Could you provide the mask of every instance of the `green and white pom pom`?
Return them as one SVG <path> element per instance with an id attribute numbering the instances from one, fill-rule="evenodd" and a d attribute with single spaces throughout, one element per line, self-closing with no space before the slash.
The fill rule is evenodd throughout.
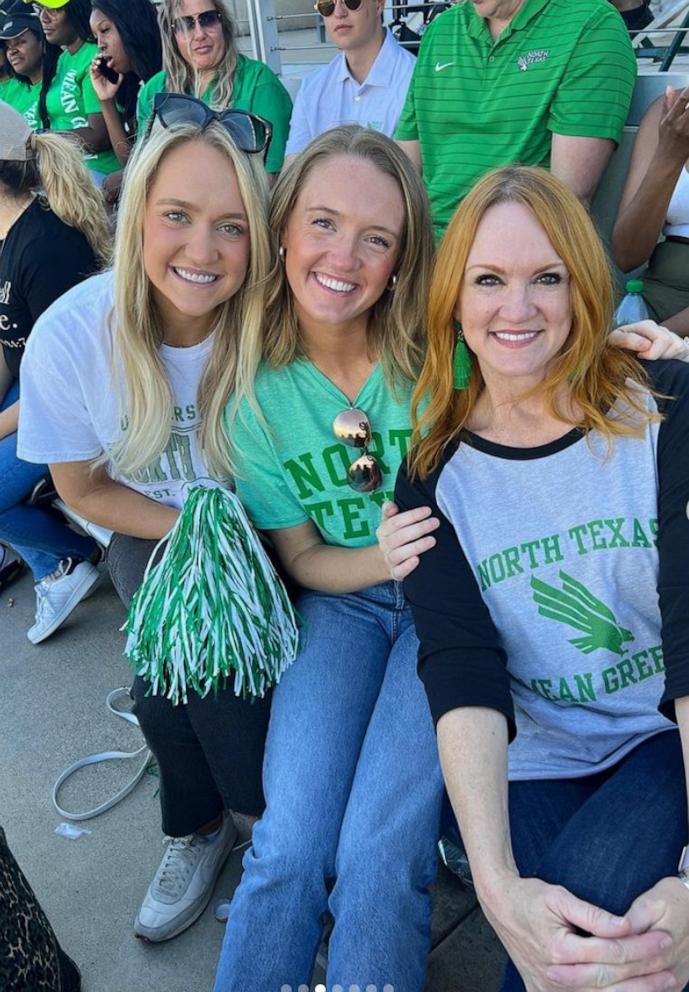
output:
<path id="1" fill-rule="evenodd" d="M 167 547 L 159 563 L 152 567 L 153 554 L 142 584 L 132 600 L 124 628 L 128 635 L 125 653 L 137 673 L 151 684 L 151 693 L 164 695 L 174 703 L 186 702 L 189 686 L 202 696 L 217 690 L 227 677 L 234 677 L 234 693 L 243 696 L 263 696 L 267 688 L 277 682 L 296 656 L 298 645 L 296 618 L 284 586 L 274 570 L 237 496 L 221 488 L 193 488 L 169 537 Z"/>

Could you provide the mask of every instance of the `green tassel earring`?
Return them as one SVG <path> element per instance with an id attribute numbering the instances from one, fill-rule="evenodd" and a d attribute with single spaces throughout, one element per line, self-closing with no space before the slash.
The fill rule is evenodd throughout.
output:
<path id="1" fill-rule="evenodd" d="M 467 388 L 469 384 L 472 368 L 471 358 L 465 342 L 461 324 L 455 321 L 455 328 L 457 336 L 453 357 L 453 382 L 455 390 L 462 390 Z"/>

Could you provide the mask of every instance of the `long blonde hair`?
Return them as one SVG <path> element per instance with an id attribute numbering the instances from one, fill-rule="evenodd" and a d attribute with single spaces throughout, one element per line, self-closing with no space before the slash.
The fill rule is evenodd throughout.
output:
<path id="1" fill-rule="evenodd" d="M 412 401 L 413 436 L 410 463 L 412 472 L 424 477 L 437 466 L 447 443 L 465 428 L 484 386 L 477 360 L 473 359 L 468 389 L 453 389 L 454 312 L 464 278 L 467 260 L 482 218 L 492 206 L 506 202 L 520 203 L 533 213 L 569 272 L 572 324 L 566 346 L 542 386 L 548 414 L 566 423 L 572 423 L 560 409 L 556 399 L 566 385 L 574 408 L 582 412 L 575 425 L 586 431 L 597 430 L 609 441 L 618 435 L 638 436 L 656 416 L 648 412 L 642 392 L 629 387 L 630 382 L 645 383 L 644 370 L 630 354 L 606 344 L 613 313 L 613 282 L 606 254 L 587 211 L 567 186 L 540 167 L 505 167 L 489 173 L 472 189 L 454 214 L 436 256 L 430 291 L 427 327 L 428 340 L 426 358 Z M 620 399 L 627 403 L 631 416 L 611 418 L 606 414 Z"/>
<path id="2" fill-rule="evenodd" d="M 196 69 L 185 61 L 180 53 L 175 34 L 174 21 L 179 15 L 180 0 L 163 0 L 159 7 L 159 18 L 163 56 L 163 68 L 166 75 L 166 88 L 168 92 L 186 93 L 200 98 L 202 86 L 200 75 Z M 211 106 L 215 109 L 226 109 L 231 105 L 238 54 L 235 41 L 236 35 L 236 27 L 228 0 L 212 0 L 213 5 L 220 15 L 225 47 L 224 58 L 217 68 L 217 79 L 214 85 Z"/>
<path id="3" fill-rule="evenodd" d="M 369 162 L 381 172 L 395 180 L 403 197 L 405 217 L 396 267 L 394 288 L 386 290 L 372 308 L 368 334 L 372 352 L 380 360 L 389 384 L 401 381 L 415 382 L 423 356 L 425 309 L 433 247 L 428 200 L 419 176 L 407 157 L 391 139 L 377 132 L 354 125 L 346 125 L 331 130 L 312 141 L 281 176 L 273 192 L 270 215 L 270 224 L 275 252 L 304 184 L 315 168 L 334 156 L 348 156 Z M 267 362 L 276 367 L 286 366 L 301 354 L 299 326 L 291 290 L 286 278 L 283 264 L 277 259 L 272 275 L 267 304 L 262 350 Z M 361 191 L 352 190 L 353 197 Z"/>
<path id="4" fill-rule="evenodd" d="M 13 196 L 31 192 L 38 194 L 56 216 L 64 223 L 80 232 L 87 240 L 99 262 L 104 265 L 110 260 L 112 237 L 103 199 L 83 161 L 82 150 L 76 141 L 68 136 L 50 132 L 31 136 L 31 146 L 35 157 L 25 162 L 12 162 L 12 178 L 5 180 Z"/>
<path id="5" fill-rule="evenodd" d="M 202 141 L 223 153 L 235 171 L 248 222 L 250 241 L 250 256 L 246 278 L 238 291 L 220 307 L 210 332 L 214 335 L 212 351 L 198 390 L 198 404 L 201 421 L 200 442 L 208 468 L 217 479 L 226 480 L 231 469 L 230 448 L 222 414 L 234 386 L 240 334 L 259 335 L 264 313 L 265 282 L 271 266 L 267 221 L 268 186 L 260 156 L 240 153 L 226 130 L 215 121 L 204 129 L 190 123 L 169 128 L 155 127 L 147 141 L 137 146 L 127 165 L 125 187 L 119 212 L 114 269 L 115 299 L 114 328 L 115 353 L 120 360 L 124 376 L 123 405 L 128 425 L 115 449 L 106 456 L 123 475 L 132 475 L 154 461 L 165 448 L 170 438 L 173 415 L 173 397 L 159 352 L 165 334 L 152 301 L 150 283 L 144 267 L 144 217 L 148 193 L 164 156 L 172 149 L 188 141 Z"/>

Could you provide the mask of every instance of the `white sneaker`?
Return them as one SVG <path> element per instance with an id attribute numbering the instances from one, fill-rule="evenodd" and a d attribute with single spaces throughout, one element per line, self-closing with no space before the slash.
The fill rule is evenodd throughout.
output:
<path id="1" fill-rule="evenodd" d="M 34 644 L 41 642 L 55 632 L 70 615 L 76 607 L 92 590 L 101 577 L 97 569 L 90 561 L 83 561 L 76 564 L 69 558 L 60 563 L 56 571 L 45 578 L 35 586 L 37 606 L 35 623 L 27 632 L 28 639 Z"/>
<path id="2" fill-rule="evenodd" d="M 222 828 L 212 841 L 198 834 L 177 838 L 166 838 L 167 850 L 148 890 L 136 920 L 134 930 L 136 936 L 154 942 L 160 942 L 174 937 L 190 926 L 201 915 L 211 898 L 217 877 L 236 841 L 237 831 L 231 814 L 224 814 Z"/>

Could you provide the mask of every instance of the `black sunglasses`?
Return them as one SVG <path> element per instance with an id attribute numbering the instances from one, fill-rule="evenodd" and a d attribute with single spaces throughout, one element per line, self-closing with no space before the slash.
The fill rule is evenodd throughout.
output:
<path id="1" fill-rule="evenodd" d="M 314 9 L 324 18 L 330 17 L 334 12 L 336 5 L 336 0 L 318 0 L 314 4 Z M 357 10 L 361 5 L 362 0 L 343 0 L 345 6 L 348 10 L 353 11 Z"/>
<path id="2" fill-rule="evenodd" d="M 217 25 L 223 21 L 220 12 L 214 9 L 210 9 L 195 15 L 182 15 L 175 18 L 173 22 L 173 27 L 176 32 L 193 32 L 197 24 L 202 29 L 206 29 Z"/>
<path id="3" fill-rule="evenodd" d="M 147 132 L 148 136 L 156 119 L 166 128 L 181 124 L 197 124 L 203 131 L 212 121 L 217 121 L 230 135 L 239 150 L 249 154 L 266 153 L 270 142 L 272 130 L 270 122 L 261 117 L 246 111 L 231 109 L 220 111 L 214 111 L 201 101 L 188 95 L 162 92 L 155 95 L 153 106 L 153 111 Z"/>

